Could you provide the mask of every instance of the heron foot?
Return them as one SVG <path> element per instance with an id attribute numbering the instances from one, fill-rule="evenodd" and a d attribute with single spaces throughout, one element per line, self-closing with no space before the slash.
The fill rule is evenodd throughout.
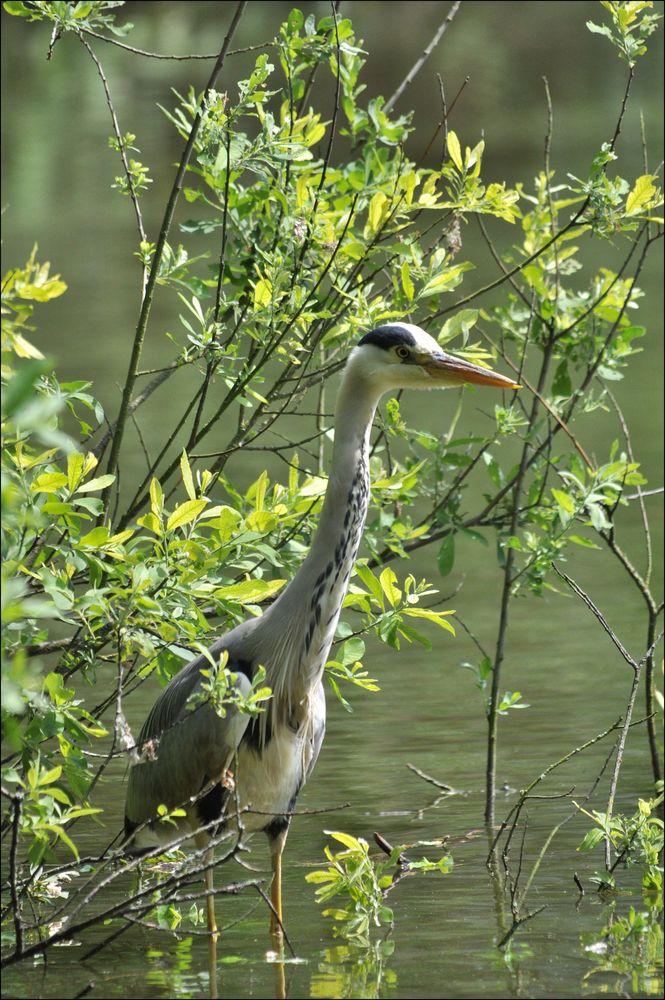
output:
<path id="1" fill-rule="evenodd" d="M 235 781 L 233 773 L 231 769 L 226 769 L 222 774 L 220 780 L 221 785 L 229 792 L 233 792 L 235 789 Z"/>

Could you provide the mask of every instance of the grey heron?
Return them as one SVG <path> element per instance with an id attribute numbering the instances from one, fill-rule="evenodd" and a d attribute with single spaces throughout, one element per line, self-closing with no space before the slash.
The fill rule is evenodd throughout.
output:
<path id="1" fill-rule="evenodd" d="M 254 671 L 262 664 L 273 697 L 258 720 L 232 709 L 221 719 L 211 704 L 201 700 L 202 670 L 209 670 L 209 660 L 200 655 L 174 677 L 156 701 L 140 733 L 139 744 L 154 748 L 130 768 L 125 813 L 125 836 L 138 847 L 174 839 L 173 827 L 157 822 L 158 807 L 185 807 L 175 835 L 191 832 L 203 847 L 207 843 L 199 828 L 234 823 L 227 806 L 230 792 L 225 777 L 235 757 L 236 794 L 247 833 L 263 831 L 269 840 L 273 872 L 271 929 L 278 938 L 282 924 L 281 861 L 292 812 L 299 792 L 314 768 L 324 736 L 326 715 L 323 674 L 362 535 L 369 499 L 369 435 L 377 405 L 382 395 L 390 390 L 443 388 L 467 383 L 517 389 L 515 380 L 443 352 L 437 341 L 417 326 L 400 322 L 381 326 L 364 335 L 347 360 L 338 394 L 332 463 L 318 529 L 305 560 L 291 582 L 261 616 L 242 623 L 218 639 L 209 650 L 217 663 L 223 653 L 241 691 L 248 691 Z M 211 864 L 206 870 L 209 931 L 216 935 Z"/>

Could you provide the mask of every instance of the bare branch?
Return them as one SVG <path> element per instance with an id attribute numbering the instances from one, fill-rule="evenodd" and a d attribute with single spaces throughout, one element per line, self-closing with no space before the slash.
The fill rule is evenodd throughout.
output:
<path id="1" fill-rule="evenodd" d="M 391 110 L 394 105 L 406 89 L 413 81 L 422 68 L 422 67 L 436 47 L 450 24 L 454 18 L 460 6 L 461 0 L 455 0 L 447 15 L 424 50 L 419 58 L 409 71 L 404 79 L 386 103 L 383 109 L 387 112 Z"/>

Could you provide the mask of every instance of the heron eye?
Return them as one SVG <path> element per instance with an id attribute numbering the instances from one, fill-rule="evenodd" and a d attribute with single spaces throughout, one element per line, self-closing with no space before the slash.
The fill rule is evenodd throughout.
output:
<path id="1" fill-rule="evenodd" d="M 410 355 L 410 352 L 408 348 L 404 346 L 398 346 L 395 350 L 398 357 L 403 360 L 407 359 Z"/>

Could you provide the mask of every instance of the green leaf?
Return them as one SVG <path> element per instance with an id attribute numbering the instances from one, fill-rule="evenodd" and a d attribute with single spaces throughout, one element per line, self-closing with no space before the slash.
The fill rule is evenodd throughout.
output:
<path id="1" fill-rule="evenodd" d="M 447 621 L 445 616 L 455 614 L 455 611 L 436 612 L 431 610 L 407 607 L 403 609 L 402 614 L 412 618 L 418 618 L 427 620 L 433 623 L 455 635 L 455 630 L 451 623 Z"/>
<path id="2" fill-rule="evenodd" d="M 600 842 L 604 840 L 604 833 L 602 829 L 594 828 L 587 832 L 583 840 L 578 847 L 577 851 L 582 852 L 589 851 L 596 847 Z"/>
<path id="3" fill-rule="evenodd" d="M 62 774 L 62 765 L 56 765 L 55 767 L 45 772 L 39 774 L 38 782 L 39 786 L 47 785 L 58 780 Z"/>
<path id="4" fill-rule="evenodd" d="M 602 548 L 590 540 L 578 535 L 574 534 L 567 535 L 568 541 L 583 547 L 599 550 Z"/>
<path id="5" fill-rule="evenodd" d="M 387 196 L 382 192 L 377 192 L 373 197 L 370 202 L 368 213 L 368 221 L 370 232 L 376 232 L 379 228 L 388 213 L 389 202 Z"/>
<path id="6" fill-rule="evenodd" d="M 384 607 L 384 597 L 382 588 L 379 582 L 369 568 L 363 565 L 355 565 L 356 573 L 362 582 L 381 606 Z"/>
<path id="7" fill-rule="evenodd" d="M 396 575 L 391 567 L 386 567 L 380 574 L 379 580 L 382 590 L 392 607 L 397 607 L 401 598 L 401 592 L 396 585 L 397 579 Z"/>
<path id="8" fill-rule="evenodd" d="M 342 664 L 347 666 L 355 663 L 361 660 L 365 652 L 366 647 L 364 641 L 359 637 L 352 637 L 344 642 L 341 652 L 340 657 Z"/>
<path id="9" fill-rule="evenodd" d="M 606 530 L 611 528 L 611 524 L 602 505 L 595 503 L 587 503 L 587 510 L 594 528 L 598 531 Z"/>
<path id="10" fill-rule="evenodd" d="M 236 601 L 242 604 L 251 603 L 268 599 L 278 592 L 285 584 L 286 580 L 275 580 L 269 581 L 256 579 L 258 580 L 246 580 L 239 583 L 218 588 L 214 592 L 214 596 L 219 599 Z"/>
<path id="11" fill-rule="evenodd" d="M 3 4 L 3 8 L 10 14 L 14 16 L 29 17 L 34 17 L 34 12 L 24 3 L 19 0 L 7 0 Z"/>
<path id="12" fill-rule="evenodd" d="M 79 493 L 86 493 L 105 489 L 115 481 L 115 475 L 110 474 L 106 474 L 89 481 L 79 486 L 76 492 Z"/>
<path id="13" fill-rule="evenodd" d="M 272 285 L 266 278 L 262 278 L 255 284 L 254 291 L 254 306 L 256 310 L 261 309 L 270 305 L 272 301 Z"/>
<path id="14" fill-rule="evenodd" d="M 196 500 L 196 495 L 191 468 L 189 462 L 185 448 L 183 450 L 180 461 L 180 465 L 181 473 L 186 492 L 190 500 Z"/>
<path id="15" fill-rule="evenodd" d="M 150 484 L 149 490 L 151 503 L 151 507 L 153 514 L 159 517 L 163 510 L 163 506 L 164 498 L 161 486 L 158 480 L 153 477 Z"/>
<path id="16" fill-rule="evenodd" d="M 566 514 L 570 516 L 574 516 L 576 511 L 575 503 L 569 495 L 558 489 L 552 487 L 551 491 L 560 509 Z"/>
<path id="17" fill-rule="evenodd" d="M 625 210 L 627 215 L 639 215 L 647 205 L 657 199 L 658 194 L 658 190 L 652 182 L 657 179 L 655 175 L 643 175 L 637 179 L 633 188 L 627 198 Z"/>
<path id="18" fill-rule="evenodd" d="M 460 264 L 444 269 L 440 274 L 436 275 L 428 281 L 419 293 L 419 298 L 422 298 L 452 290 L 461 282 L 463 273 L 475 267 L 471 262 L 467 261 Z"/>
<path id="19" fill-rule="evenodd" d="M 460 143 L 458 138 L 455 132 L 451 130 L 448 132 L 447 143 L 447 147 L 448 153 L 452 161 L 460 173 L 464 173 L 464 168 Z"/>
<path id="20" fill-rule="evenodd" d="M 612 33 L 610 27 L 605 25 L 599 25 L 591 21 L 586 21 L 586 27 L 590 32 L 600 34 L 605 36 L 611 40 L 613 40 Z"/>
<path id="21" fill-rule="evenodd" d="M 141 526 L 146 528 L 157 535 L 161 534 L 161 521 L 151 512 L 137 519 L 137 523 Z"/>
<path id="22" fill-rule="evenodd" d="M 438 552 L 437 561 L 440 574 L 445 577 L 452 571 L 455 559 L 455 536 L 454 532 L 450 532 L 443 540 Z"/>
<path id="23" fill-rule="evenodd" d="M 440 343 L 444 344 L 462 334 L 465 344 L 469 332 L 476 323 L 481 311 L 476 309 L 463 309 L 445 322 L 438 339 Z"/>
<path id="24" fill-rule="evenodd" d="M 415 291 L 413 282 L 410 276 L 410 267 L 409 262 L 405 260 L 402 262 L 401 269 L 401 280 L 404 291 L 409 301 L 413 300 Z"/>
<path id="25" fill-rule="evenodd" d="M 67 458 L 67 466 L 68 488 L 71 494 L 74 492 L 81 478 L 84 462 L 84 455 L 80 452 L 71 452 Z"/>
<path id="26" fill-rule="evenodd" d="M 167 521 L 167 532 L 183 526 L 193 521 L 202 511 L 209 502 L 205 499 L 189 500 L 180 505 L 169 517 Z"/>
<path id="27" fill-rule="evenodd" d="M 63 827 L 57 824 L 51 824 L 47 823 L 43 825 L 45 829 L 49 829 L 55 833 L 69 848 L 76 859 L 78 860 L 79 854 L 77 847 L 66 832 Z"/>
<path id="28" fill-rule="evenodd" d="M 564 358 L 557 367 L 552 384 L 552 391 L 555 396 L 568 398 L 572 393 L 572 384 L 568 369 L 567 361 Z"/>
<path id="29" fill-rule="evenodd" d="M 351 835 L 343 832 L 326 830 L 325 833 L 329 836 L 335 839 L 351 850 L 367 853 L 367 843 L 357 839 Z"/>
<path id="30" fill-rule="evenodd" d="M 40 492 L 51 493 L 57 492 L 57 490 L 68 484 L 68 477 L 63 473 L 55 472 L 44 473 L 37 477 L 31 485 L 31 491 L 36 493 Z"/>
<path id="31" fill-rule="evenodd" d="M 84 547 L 96 548 L 101 546 L 108 541 L 109 535 L 109 529 L 104 526 L 100 526 L 93 529 L 80 539 L 78 544 Z"/>

